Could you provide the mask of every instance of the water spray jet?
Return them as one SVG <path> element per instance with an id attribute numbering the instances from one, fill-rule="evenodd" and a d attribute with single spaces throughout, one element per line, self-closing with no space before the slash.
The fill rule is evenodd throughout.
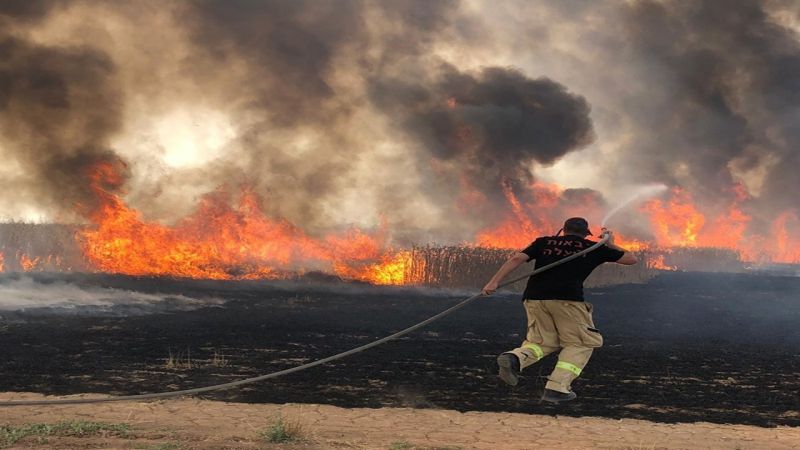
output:
<path id="1" fill-rule="evenodd" d="M 609 219 L 622 209 L 635 202 L 651 198 L 656 196 L 668 190 L 667 186 L 661 183 L 656 184 L 652 184 L 641 186 L 635 189 L 632 195 L 612 209 L 604 216 L 601 223 L 601 227 L 605 228 Z"/>

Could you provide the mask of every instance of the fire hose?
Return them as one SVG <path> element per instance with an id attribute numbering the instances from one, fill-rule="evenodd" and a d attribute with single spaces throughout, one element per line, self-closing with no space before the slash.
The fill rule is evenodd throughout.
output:
<path id="1" fill-rule="evenodd" d="M 395 333 L 355 348 L 298 366 L 267 374 L 226 383 L 196 388 L 164 392 L 110 397 L 39 400 L 29 400 L 7 401 L 0 402 L 0 407 L 11 406 L 56 405 L 100 403 L 122 401 L 159 399 L 197 394 L 236 387 L 278 377 L 301 371 L 356 354 L 406 335 L 421 328 L 458 310 L 484 296 L 483 292 L 470 297 L 443 311 L 423 321 Z M 498 288 L 507 286 L 582 256 L 604 245 L 610 239 L 610 235 L 605 229 L 600 240 L 588 248 L 536 269 L 531 272 L 504 282 L 498 285 Z"/>

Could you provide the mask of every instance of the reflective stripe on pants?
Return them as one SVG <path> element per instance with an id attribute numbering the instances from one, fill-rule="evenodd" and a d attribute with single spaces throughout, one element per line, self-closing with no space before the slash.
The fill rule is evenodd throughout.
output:
<path id="1" fill-rule="evenodd" d="M 520 346 L 510 352 L 519 357 L 521 370 L 537 362 L 549 354 L 560 350 L 558 363 L 549 377 L 546 388 L 563 392 L 569 392 L 572 381 L 579 376 L 591 356 L 593 349 L 602 346 L 602 335 L 595 329 L 591 314 L 592 305 L 588 303 L 562 300 L 525 300 L 524 305 L 527 313 L 528 323 L 526 338 Z"/>

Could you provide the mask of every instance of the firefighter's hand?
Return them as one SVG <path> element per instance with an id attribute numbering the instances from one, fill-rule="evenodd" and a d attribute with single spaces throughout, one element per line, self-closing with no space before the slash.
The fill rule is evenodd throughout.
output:
<path id="1" fill-rule="evenodd" d="M 602 228 L 601 236 L 602 235 L 606 235 L 608 239 L 607 240 L 607 245 L 613 245 L 614 241 L 614 236 L 612 232 L 606 228 Z"/>
<path id="2" fill-rule="evenodd" d="M 486 284 L 482 290 L 482 294 L 486 296 L 493 294 L 498 288 L 498 283 L 494 281 L 491 281 Z"/>

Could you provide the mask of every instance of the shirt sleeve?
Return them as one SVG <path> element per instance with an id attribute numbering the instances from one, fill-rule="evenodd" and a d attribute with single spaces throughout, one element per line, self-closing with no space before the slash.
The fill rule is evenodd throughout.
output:
<path id="1" fill-rule="evenodd" d="M 543 242 L 541 238 L 538 238 L 527 247 L 520 251 L 528 256 L 528 261 L 535 259 L 540 253 L 541 247 Z"/>
<path id="2" fill-rule="evenodd" d="M 597 249 L 596 251 L 601 262 L 615 262 L 619 260 L 623 256 L 625 252 L 618 250 L 610 248 L 606 244 Z"/>

